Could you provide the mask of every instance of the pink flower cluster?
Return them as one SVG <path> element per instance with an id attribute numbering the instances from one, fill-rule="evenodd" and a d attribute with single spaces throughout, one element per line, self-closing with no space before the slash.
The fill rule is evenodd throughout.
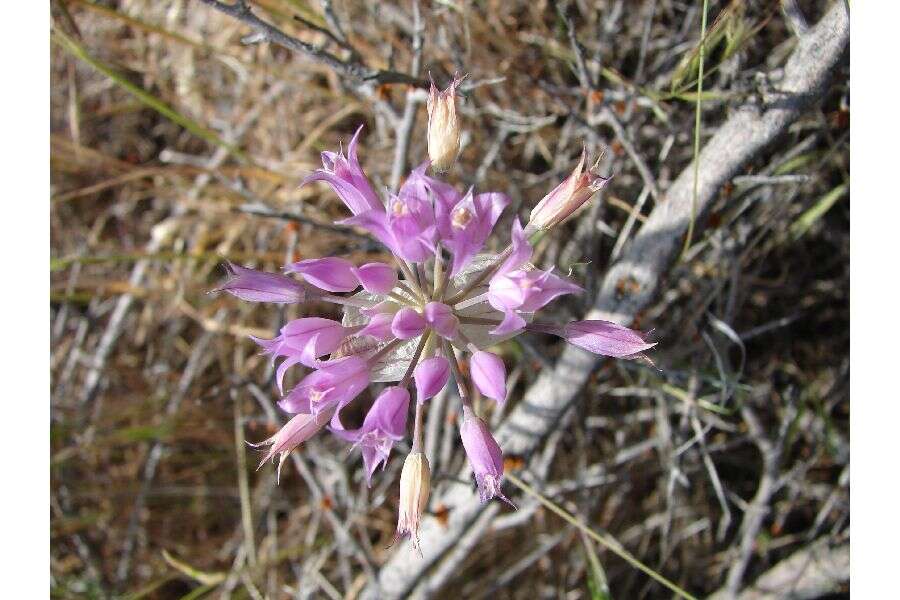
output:
<path id="1" fill-rule="evenodd" d="M 460 193 L 450 185 L 428 175 L 429 160 L 413 170 L 401 188 L 381 202 L 360 165 L 356 154 L 361 127 L 351 139 L 346 153 L 324 152 L 323 165 L 303 182 L 326 181 L 353 215 L 339 223 L 365 229 L 392 253 L 393 263 L 374 262 L 358 265 L 339 257 L 303 260 L 287 266 L 285 271 L 300 277 L 261 272 L 229 264 L 230 278 L 219 288 L 243 300 L 274 303 L 329 302 L 343 307 L 342 322 L 313 316 L 289 321 L 273 339 L 253 339 L 278 365 L 275 378 L 282 397 L 278 406 L 294 416 L 265 444 L 270 446 L 264 460 L 281 458 L 278 470 L 289 452 L 325 427 L 360 449 L 368 483 L 379 466 L 385 466 L 394 444 L 406 437 L 411 400 L 415 397 L 412 449 L 400 487 L 416 497 L 402 498 L 398 534 L 416 534 L 420 507 L 426 504 L 430 474 L 422 443 L 422 416 L 425 404 L 446 386 L 452 374 L 462 402 L 461 438 L 483 502 L 496 497 L 504 500 L 502 451 L 485 422 L 476 415 L 471 400 L 473 389 L 463 375 L 459 356 L 469 352 L 468 371 L 472 385 L 485 397 L 501 405 L 507 400 L 506 368 L 502 358 L 488 348 L 527 330 L 553 334 L 596 354 L 632 359 L 654 345 L 639 332 L 606 321 L 578 321 L 559 326 L 535 320 L 535 313 L 558 297 L 582 291 L 579 286 L 565 278 L 531 265 L 532 245 L 529 238 L 557 224 L 584 203 L 607 181 L 584 169 L 585 155 L 572 174 L 537 205 L 524 229 L 517 218 L 512 220 L 511 245 L 497 255 L 480 254 L 510 199 L 502 193 Z M 376 398 L 359 429 L 345 429 L 340 413 L 373 382 L 389 382 Z M 296 365 L 310 370 L 292 389 L 284 391 L 285 372 Z"/>

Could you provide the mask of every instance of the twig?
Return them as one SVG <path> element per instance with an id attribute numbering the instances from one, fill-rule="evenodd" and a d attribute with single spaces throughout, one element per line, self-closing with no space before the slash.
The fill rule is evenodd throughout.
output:
<path id="1" fill-rule="evenodd" d="M 742 416 L 748 427 L 750 436 L 762 455 L 763 467 L 758 487 L 753 499 L 747 508 L 741 526 L 739 553 L 732 563 L 726 579 L 725 590 L 726 597 L 734 597 L 737 593 L 755 548 L 757 535 L 768 512 L 768 506 L 772 497 L 779 488 L 779 472 L 784 441 L 795 414 L 794 408 L 790 404 L 782 417 L 782 422 L 778 436 L 775 441 L 769 440 L 755 413 L 748 404 L 744 404 L 741 409 Z"/>
<path id="2" fill-rule="evenodd" d="M 390 176 L 390 189 L 396 193 L 399 186 L 400 180 L 406 169 L 407 159 L 418 106 L 420 99 L 416 90 L 407 91 L 403 115 L 396 129 L 396 140 L 395 153 Z M 412 45 L 413 55 L 410 71 L 411 77 L 417 77 L 421 68 L 424 25 L 422 21 L 420 8 L 418 0 L 413 1 L 413 20 L 414 24 Z"/>
<path id="3" fill-rule="evenodd" d="M 738 596 L 738 600 L 776 600 L 780 598 L 814 598 L 827 597 L 834 592 L 840 592 L 840 587 L 850 581 L 850 546 L 848 541 L 833 546 L 827 538 L 823 538 L 783 559 L 768 570 Z M 724 600 L 728 597 L 723 589 L 711 596 L 709 600 Z"/>
<path id="4" fill-rule="evenodd" d="M 616 135 L 628 155 L 634 163 L 645 184 L 650 188 L 650 192 L 656 202 L 659 202 L 661 195 L 655 178 L 646 163 L 637 151 L 635 147 L 621 122 L 608 107 L 604 107 L 593 124 L 600 123 L 607 123 Z"/>
<path id="5" fill-rule="evenodd" d="M 200 0 L 205 4 L 250 26 L 254 30 L 254 34 L 244 39 L 245 43 L 272 42 L 293 51 L 307 55 L 312 59 L 327 66 L 337 73 L 358 84 L 405 84 L 424 89 L 428 84 L 423 80 L 395 71 L 369 68 L 359 62 L 352 60 L 342 60 L 336 56 L 313 45 L 288 35 L 276 27 L 258 17 L 254 14 L 245 0 L 237 0 L 232 4 L 214 0 Z"/>

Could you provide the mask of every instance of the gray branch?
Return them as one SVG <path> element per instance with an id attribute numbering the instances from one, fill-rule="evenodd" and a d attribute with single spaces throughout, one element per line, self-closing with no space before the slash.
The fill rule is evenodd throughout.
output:
<path id="1" fill-rule="evenodd" d="M 849 15 L 844 2 L 835 2 L 827 14 L 799 40 L 785 67 L 776 92 L 767 94 L 762 105 L 747 105 L 735 110 L 704 148 L 699 158 L 701 165 L 696 206 L 698 218 L 711 206 L 720 188 L 781 134 L 820 95 L 849 44 Z M 692 213 L 693 168 L 689 165 L 672 185 L 621 258 L 609 270 L 586 318 L 607 320 L 628 324 L 655 296 L 671 262 L 677 257 Z M 498 440 L 507 454 L 530 456 L 539 446 L 577 396 L 589 377 L 601 363 L 601 358 L 568 345 L 553 370 L 544 370 L 497 433 Z M 433 500 L 433 505 L 442 504 L 450 508 L 449 522 L 442 526 L 435 519 L 425 518 L 420 534 L 424 559 L 416 559 L 408 543 L 399 546 L 381 570 L 377 582 L 372 582 L 362 595 L 367 598 L 401 598 L 427 595 L 426 586 L 418 584 L 471 529 L 484 509 L 468 486 L 454 485 Z M 634 294 L 620 295 L 616 290 L 618 283 L 626 279 L 637 285 Z"/>
<path id="2" fill-rule="evenodd" d="M 237 0 L 231 4 L 217 0 L 200 0 L 205 4 L 250 26 L 255 32 L 244 39 L 245 43 L 271 42 L 293 51 L 309 56 L 313 60 L 324 64 L 340 75 L 358 84 L 368 83 L 381 84 L 407 84 L 420 88 L 427 88 L 428 82 L 401 72 L 370 68 L 354 59 L 344 60 L 314 45 L 288 35 L 278 28 L 256 16 L 244 0 Z M 329 37 L 334 38 L 342 34 L 330 32 Z"/>

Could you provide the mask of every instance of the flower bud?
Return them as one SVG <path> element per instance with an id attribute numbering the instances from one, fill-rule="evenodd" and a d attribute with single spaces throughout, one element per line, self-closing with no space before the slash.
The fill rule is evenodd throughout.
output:
<path id="1" fill-rule="evenodd" d="M 480 501 L 484 504 L 496 496 L 514 507 L 512 503 L 501 491 L 504 469 L 502 452 L 498 444 L 491 434 L 489 428 L 483 420 L 476 416 L 470 407 L 465 405 L 463 422 L 460 427 L 460 432 L 465 452 L 475 477 L 479 492 Z"/>
<path id="2" fill-rule="evenodd" d="M 406 535 L 410 536 L 414 548 L 419 549 L 418 531 L 421 517 L 427 505 L 430 492 L 430 467 L 427 458 L 423 452 L 411 452 L 406 458 L 401 474 L 399 512 L 397 529 L 395 539 Z"/>
<path id="3" fill-rule="evenodd" d="M 459 151 L 460 141 L 460 132 L 459 119 L 456 111 L 455 98 L 456 89 L 464 78 L 455 77 L 444 91 L 439 92 L 432 80 L 429 96 L 427 102 L 427 110 L 429 115 L 427 136 L 428 152 L 432 167 L 439 172 L 443 172 L 449 169 L 455 161 Z"/>
<path id="4" fill-rule="evenodd" d="M 376 262 L 368 263 L 357 268 L 353 268 L 353 272 L 356 276 L 360 283 L 367 292 L 374 294 L 386 294 L 390 292 L 397 283 L 397 273 L 393 267 L 384 263 Z"/>
<path id="5" fill-rule="evenodd" d="M 568 342 L 583 349 L 599 355 L 625 359 L 643 358 L 649 360 L 642 352 L 655 346 L 656 342 L 648 342 L 644 333 L 611 322 L 600 320 L 572 321 L 565 325 L 549 325 L 545 324 L 535 325 L 532 330 L 556 335 L 563 338 Z"/>
<path id="6" fill-rule="evenodd" d="M 450 367 L 449 362 L 444 356 L 437 356 L 424 360 L 414 368 L 414 377 L 418 402 L 422 403 L 434 396 L 441 391 L 448 382 L 450 373 Z"/>
<path id="7" fill-rule="evenodd" d="M 364 336 L 369 336 L 379 341 L 383 342 L 388 341 L 394 337 L 392 330 L 392 323 L 394 315 L 390 313 L 379 313 L 372 316 L 364 328 L 359 331 L 357 335 Z"/>
<path id="8" fill-rule="evenodd" d="M 472 379 L 479 391 L 484 395 L 496 401 L 502 405 L 506 399 L 506 370 L 503 361 L 495 354 L 485 351 L 479 351 L 472 354 L 470 361 L 470 370 Z"/>
<path id="9" fill-rule="evenodd" d="M 352 263 L 344 259 L 336 257 L 327 257 L 325 258 L 303 260 L 292 264 L 287 267 L 289 271 L 298 273 L 309 283 L 317 288 L 331 292 L 352 292 L 360 285 L 353 271 L 354 267 Z"/>
<path id="10" fill-rule="evenodd" d="M 456 336 L 459 321 L 449 306 L 440 302 L 429 302 L 424 308 L 424 317 L 427 323 L 437 334 L 446 339 L 451 340 Z"/>
<path id="11" fill-rule="evenodd" d="M 269 273 L 245 268 L 227 261 L 226 266 L 229 278 L 217 291 L 225 291 L 243 300 L 255 302 L 290 303 L 303 302 L 306 298 L 306 290 L 303 285 L 287 276 L 275 273 Z"/>
<path id="12" fill-rule="evenodd" d="M 427 325 L 426 321 L 422 315 L 414 309 L 409 307 L 403 307 L 394 316 L 392 323 L 392 331 L 395 337 L 402 340 L 411 339 L 417 337 L 423 333 Z"/>
<path id="13" fill-rule="evenodd" d="M 591 172 L 591 168 L 584 172 L 586 157 L 586 150 L 583 151 L 580 161 L 571 174 L 541 200 L 531 213 L 529 222 L 526 228 L 526 233 L 530 235 L 535 232 L 551 228 L 563 221 L 590 199 L 594 193 L 601 189 L 610 178 L 604 178 Z"/>

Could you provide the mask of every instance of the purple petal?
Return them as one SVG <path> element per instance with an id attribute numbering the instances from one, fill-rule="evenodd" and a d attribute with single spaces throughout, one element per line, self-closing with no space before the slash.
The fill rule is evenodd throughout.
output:
<path id="1" fill-rule="evenodd" d="M 486 193 L 473 196 L 471 190 L 449 210 L 436 204 L 435 212 L 439 230 L 444 244 L 453 253 L 453 261 L 451 269 L 451 277 L 461 271 L 482 248 L 502 212 L 511 201 L 506 195 L 499 193 Z"/>
<path id="2" fill-rule="evenodd" d="M 517 217 L 513 223 L 511 237 L 512 250 L 510 256 L 506 259 L 493 277 L 500 277 L 511 271 L 519 268 L 531 258 L 532 252 L 532 248 L 522 228 L 520 221 Z"/>
<path id="3" fill-rule="evenodd" d="M 330 184 L 335 192 L 354 215 L 360 214 L 372 210 L 384 212 L 384 208 L 374 191 L 358 160 L 357 153 L 358 139 L 364 126 L 360 125 L 350 142 L 348 149 L 348 157 L 344 157 L 342 153 L 322 152 L 323 167 L 304 179 L 302 186 L 314 181 L 324 181 Z"/>
<path id="4" fill-rule="evenodd" d="M 353 270 L 359 282 L 367 292 L 374 294 L 386 294 L 392 290 L 396 284 L 398 279 L 395 268 L 387 264 L 379 262 L 375 262 L 365 264 Z"/>
<path id="5" fill-rule="evenodd" d="M 418 402 L 423 402 L 434 396 L 442 390 L 449 380 L 450 370 L 450 365 L 448 360 L 442 356 L 437 356 L 422 361 L 414 370 L 414 379 L 416 387 Z"/>
<path id="6" fill-rule="evenodd" d="M 393 254 L 398 255 L 399 251 L 399 247 L 389 226 L 389 221 L 386 213 L 382 210 L 370 210 L 356 215 L 352 217 L 338 221 L 336 223 L 343 225 L 359 227 L 367 231 L 388 248 Z"/>
<path id="7" fill-rule="evenodd" d="M 424 317 L 415 310 L 409 307 L 403 307 L 394 316 L 391 329 L 395 337 L 402 340 L 409 339 L 417 337 L 423 333 L 427 325 Z"/>
<path id="8" fill-rule="evenodd" d="M 350 356 L 322 363 L 321 368 L 311 373 L 298 383 L 292 391 L 279 402 L 279 406 L 288 413 L 306 412 L 317 414 L 327 409 L 335 408 L 332 424 L 337 422 L 340 429 L 339 413 L 340 409 L 354 399 L 369 384 L 369 370 L 366 361 L 358 357 Z"/>
<path id="9" fill-rule="evenodd" d="M 406 436 L 406 424 L 410 399 L 410 394 L 404 387 L 392 386 L 385 389 L 378 397 L 364 420 L 363 428 L 370 430 L 378 429 L 397 441 Z"/>
<path id="10" fill-rule="evenodd" d="M 308 317 L 293 320 L 286 324 L 281 330 L 283 342 L 288 347 L 295 350 L 303 351 L 314 336 L 318 339 L 314 349 L 316 357 L 335 351 L 347 334 L 347 330 L 337 321 L 316 317 Z"/>
<path id="11" fill-rule="evenodd" d="M 332 292 L 350 292 L 360 286 L 353 272 L 354 265 L 349 261 L 336 257 L 328 257 L 324 258 L 304 260 L 294 263 L 288 267 L 289 271 L 299 273 L 309 283 L 321 289 Z"/>
<path id="12" fill-rule="evenodd" d="M 276 371 L 276 382 L 279 392 L 283 394 L 283 380 L 289 368 L 299 363 L 302 363 L 309 367 L 308 362 L 304 361 L 305 357 L 301 354 L 296 354 L 285 358 L 278 367 Z"/>
<path id="13" fill-rule="evenodd" d="M 351 431 L 346 431 L 332 426 L 332 433 L 345 440 L 354 442 L 361 447 L 368 482 L 371 486 L 371 478 L 378 464 L 384 464 L 388 458 L 394 441 L 402 439 L 405 435 L 410 396 L 406 389 L 398 386 L 387 387 L 379 396 L 368 411 L 361 428 Z"/>
<path id="14" fill-rule="evenodd" d="M 491 335 L 498 336 L 504 336 L 519 330 L 526 326 L 526 321 L 512 309 L 506 308 L 504 311 L 504 318 L 500 324 L 489 332 Z"/>
<path id="15" fill-rule="evenodd" d="M 506 370 L 503 361 L 495 354 L 484 351 L 478 351 L 473 354 L 470 361 L 470 371 L 472 379 L 476 386 L 483 395 L 495 400 L 502 405 L 506 399 Z"/>
<path id="16" fill-rule="evenodd" d="M 289 277 L 280 274 L 264 272 L 242 267 L 227 261 L 226 268 L 230 277 L 221 287 L 213 291 L 225 291 L 242 300 L 256 302 L 289 303 L 303 302 L 306 296 L 305 289 L 300 283 Z"/>
<path id="17" fill-rule="evenodd" d="M 583 288 L 548 271 L 534 270 L 528 274 L 534 280 L 534 285 L 525 296 L 523 303 L 517 309 L 526 312 L 535 312 L 556 298 L 566 294 L 582 292 Z"/>

